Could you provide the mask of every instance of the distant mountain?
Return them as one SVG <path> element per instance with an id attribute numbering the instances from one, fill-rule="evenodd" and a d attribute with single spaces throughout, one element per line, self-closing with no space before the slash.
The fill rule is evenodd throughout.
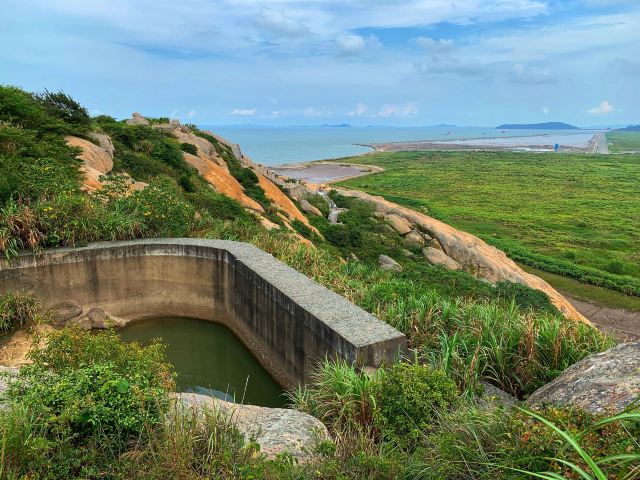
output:
<path id="1" fill-rule="evenodd" d="M 615 129 L 614 131 L 633 132 L 640 132 L 640 124 L 636 125 L 630 125 L 626 127 L 622 128 Z"/>
<path id="2" fill-rule="evenodd" d="M 560 122 L 544 122 L 546 123 L 528 124 L 504 124 L 495 128 L 498 129 L 534 129 L 557 130 L 577 130 L 580 128 L 566 123 Z"/>
<path id="3" fill-rule="evenodd" d="M 325 124 L 321 125 L 321 127 L 326 128 L 350 128 L 351 126 L 351 125 L 346 123 L 342 123 L 340 124 Z"/>

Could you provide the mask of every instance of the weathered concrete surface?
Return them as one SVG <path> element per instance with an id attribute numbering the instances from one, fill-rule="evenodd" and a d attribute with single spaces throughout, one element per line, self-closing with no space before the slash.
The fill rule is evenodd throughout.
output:
<path id="1" fill-rule="evenodd" d="M 640 342 L 620 344 L 604 352 L 590 356 L 571 366 L 552 382 L 542 387 L 532 394 L 527 401 L 530 405 L 551 404 L 565 406 L 569 405 L 576 406 L 593 413 L 619 413 L 629 405 L 640 399 Z"/>
<path id="2" fill-rule="evenodd" d="M 236 334 L 277 381 L 286 388 L 307 381 L 317 361 L 328 356 L 375 367 L 395 360 L 398 353 L 406 348 L 406 339 L 402 334 L 385 323 L 252 245 L 228 241 L 189 239 L 150 239 L 137 241 L 96 243 L 83 248 L 50 250 L 38 255 L 24 255 L 10 263 L 0 259 L 0 294 L 16 289 L 32 291 L 47 309 L 64 301 L 74 301 L 86 312 L 98 307 L 113 317 L 129 320 L 162 316 L 184 316 L 223 323 Z"/>
<path id="3" fill-rule="evenodd" d="M 232 403 L 208 396 L 191 393 L 180 393 L 175 395 L 184 405 L 197 411 L 206 408 L 217 411 L 229 417 L 247 440 L 254 439 L 260 446 L 260 452 L 271 458 L 285 452 L 291 454 L 303 462 L 313 457 L 313 450 L 317 443 L 330 438 L 327 429 L 321 421 L 310 415 L 296 410 L 277 408 L 270 408 Z"/>

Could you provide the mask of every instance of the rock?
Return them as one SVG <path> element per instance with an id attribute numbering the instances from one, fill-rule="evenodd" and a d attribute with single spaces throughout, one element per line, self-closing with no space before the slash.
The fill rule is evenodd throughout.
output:
<path id="1" fill-rule="evenodd" d="M 621 412 L 628 406 L 640 399 L 640 342 L 620 344 L 602 353 L 592 355 L 566 369 L 559 377 L 536 391 L 528 398 L 527 403 L 532 406 L 536 405 L 549 404 L 564 406 L 574 406 L 596 414 L 605 413 L 614 415 Z"/>
<path id="2" fill-rule="evenodd" d="M 444 251 L 441 245 L 437 239 L 433 238 L 432 237 L 429 241 L 429 247 L 434 248 L 436 249 L 444 252 Z"/>
<path id="3" fill-rule="evenodd" d="M 220 156 L 215 147 L 210 141 L 195 134 L 187 127 L 176 128 L 176 125 L 169 124 L 173 129 L 170 133 L 182 143 L 190 144 L 195 146 L 197 150 L 197 155 L 203 162 L 207 161 L 211 161 L 217 164 L 224 169 L 228 171 L 228 166 L 225 160 Z"/>
<path id="4" fill-rule="evenodd" d="M 405 235 L 403 239 L 406 246 L 410 248 L 414 248 L 418 249 L 423 247 L 425 245 L 425 241 L 422 235 L 418 232 L 414 230 L 409 233 Z"/>
<path id="5" fill-rule="evenodd" d="M 323 216 L 321 211 L 316 207 L 309 203 L 306 199 L 302 199 L 301 201 L 300 199 L 300 205 L 303 211 L 317 216 Z"/>
<path id="6" fill-rule="evenodd" d="M 447 254 L 477 278 L 484 279 L 494 284 L 503 280 L 522 284 L 534 289 L 540 290 L 548 295 L 552 303 L 563 313 L 566 318 L 582 322 L 590 322 L 574 308 L 572 304 L 550 285 L 540 278 L 524 271 L 503 252 L 489 245 L 485 242 L 472 234 L 458 230 L 451 226 L 422 213 L 409 209 L 388 201 L 381 197 L 370 195 L 360 191 L 336 188 L 339 193 L 346 196 L 360 199 L 373 205 L 377 211 L 387 216 L 392 214 L 403 218 L 422 231 L 428 232 L 431 237 L 437 237 L 438 242 Z M 429 245 L 433 248 L 439 248 L 433 245 Z"/>
<path id="7" fill-rule="evenodd" d="M 91 138 L 98 141 L 100 147 L 113 159 L 115 149 L 111 139 L 108 135 L 94 132 L 91 132 L 87 134 Z"/>
<path id="8" fill-rule="evenodd" d="M 150 122 L 140 114 L 136 112 L 132 113 L 132 118 L 127 120 L 126 123 L 129 125 L 138 125 L 149 126 Z"/>
<path id="9" fill-rule="evenodd" d="M 76 317 L 82 314 L 82 307 L 78 305 L 75 301 L 70 300 L 66 300 L 58 303 L 49 309 L 49 312 L 53 315 L 53 319 L 55 323 L 63 323 Z"/>
<path id="10" fill-rule="evenodd" d="M 461 268 L 458 262 L 448 256 L 441 250 L 431 247 L 426 247 L 422 252 L 423 254 L 429 262 L 435 265 L 442 265 L 454 270 L 458 270 Z"/>
<path id="11" fill-rule="evenodd" d="M 82 150 L 79 158 L 83 160 L 83 164 L 81 169 L 84 174 L 85 178 L 83 189 L 90 191 L 94 191 L 100 189 L 102 185 L 100 177 L 110 172 L 113 168 L 113 160 L 112 153 L 108 152 L 99 146 L 87 140 L 78 137 L 68 136 L 64 138 L 68 146 L 77 147 Z"/>
<path id="12" fill-rule="evenodd" d="M 380 219 L 384 219 L 385 215 L 385 214 L 381 212 L 375 211 L 373 214 L 374 217 Z"/>
<path id="13" fill-rule="evenodd" d="M 384 270 L 390 271 L 401 272 L 403 269 L 403 267 L 393 259 L 386 255 L 380 255 L 378 261 L 379 267 Z"/>
<path id="14" fill-rule="evenodd" d="M 405 235 L 411 232 L 412 228 L 411 227 L 411 223 L 402 217 L 398 215 L 394 214 L 389 214 L 385 216 L 385 219 L 397 233 L 401 235 Z"/>
<path id="15" fill-rule="evenodd" d="M 260 446 L 260 452 L 264 454 L 269 458 L 274 458 L 279 454 L 286 452 L 292 455 L 302 462 L 307 462 L 313 459 L 313 451 L 318 442 L 330 439 L 327 429 L 321 421 L 310 415 L 296 410 L 279 408 L 272 408 L 235 404 L 211 397 L 192 393 L 180 393 L 175 396 L 186 406 L 194 409 L 211 408 L 230 416 L 246 439 L 253 438 Z"/>
<path id="16" fill-rule="evenodd" d="M 186 162 L 196 168 L 208 183 L 212 185 L 214 189 L 220 193 L 236 200 L 244 207 L 255 211 L 259 213 L 264 213 L 264 208 L 257 202 L 245 194 L 242 185 L 225 169 L 213 161 L 203 157 L 193 155 L 183 151 L 183 157 Z"/>
<path id="17" fill-rule="evenodd" d="M 512 407 L 518 404 L 518 400 L 513 396 L 499 388 L 487 382 L 481 381 L 484 390 L 482 394 L 475 400 L 479 408 L 485 410 L 489 410 L 498 407 Z"/>
<path id="18" fill-rule="evenodd" d="M 85 330 L 97 329 L 118 328 L 124 327 L 128 321 L 108 314 L 103 310 L 99 308 L 92 308 L 85 315 L 70 320 L 68 325 L 76 326 Z"/>

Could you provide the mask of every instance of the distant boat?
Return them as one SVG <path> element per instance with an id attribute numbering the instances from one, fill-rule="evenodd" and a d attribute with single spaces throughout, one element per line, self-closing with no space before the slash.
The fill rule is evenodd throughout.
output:
<path id="1" fill-rule="evenodd" d="M 453 135 L 454 133 L 452 131 L 448 131 L 445 135 Z"/>

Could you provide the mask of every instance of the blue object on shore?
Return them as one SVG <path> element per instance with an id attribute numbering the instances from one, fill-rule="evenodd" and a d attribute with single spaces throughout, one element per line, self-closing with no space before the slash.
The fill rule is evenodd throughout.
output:
<path id="1" fill-rule="evenodd" d="M 559 145 L 560 144 L 556 143 L 554 145 L 554 152 L 558 152 L 559 150 Z"/>

